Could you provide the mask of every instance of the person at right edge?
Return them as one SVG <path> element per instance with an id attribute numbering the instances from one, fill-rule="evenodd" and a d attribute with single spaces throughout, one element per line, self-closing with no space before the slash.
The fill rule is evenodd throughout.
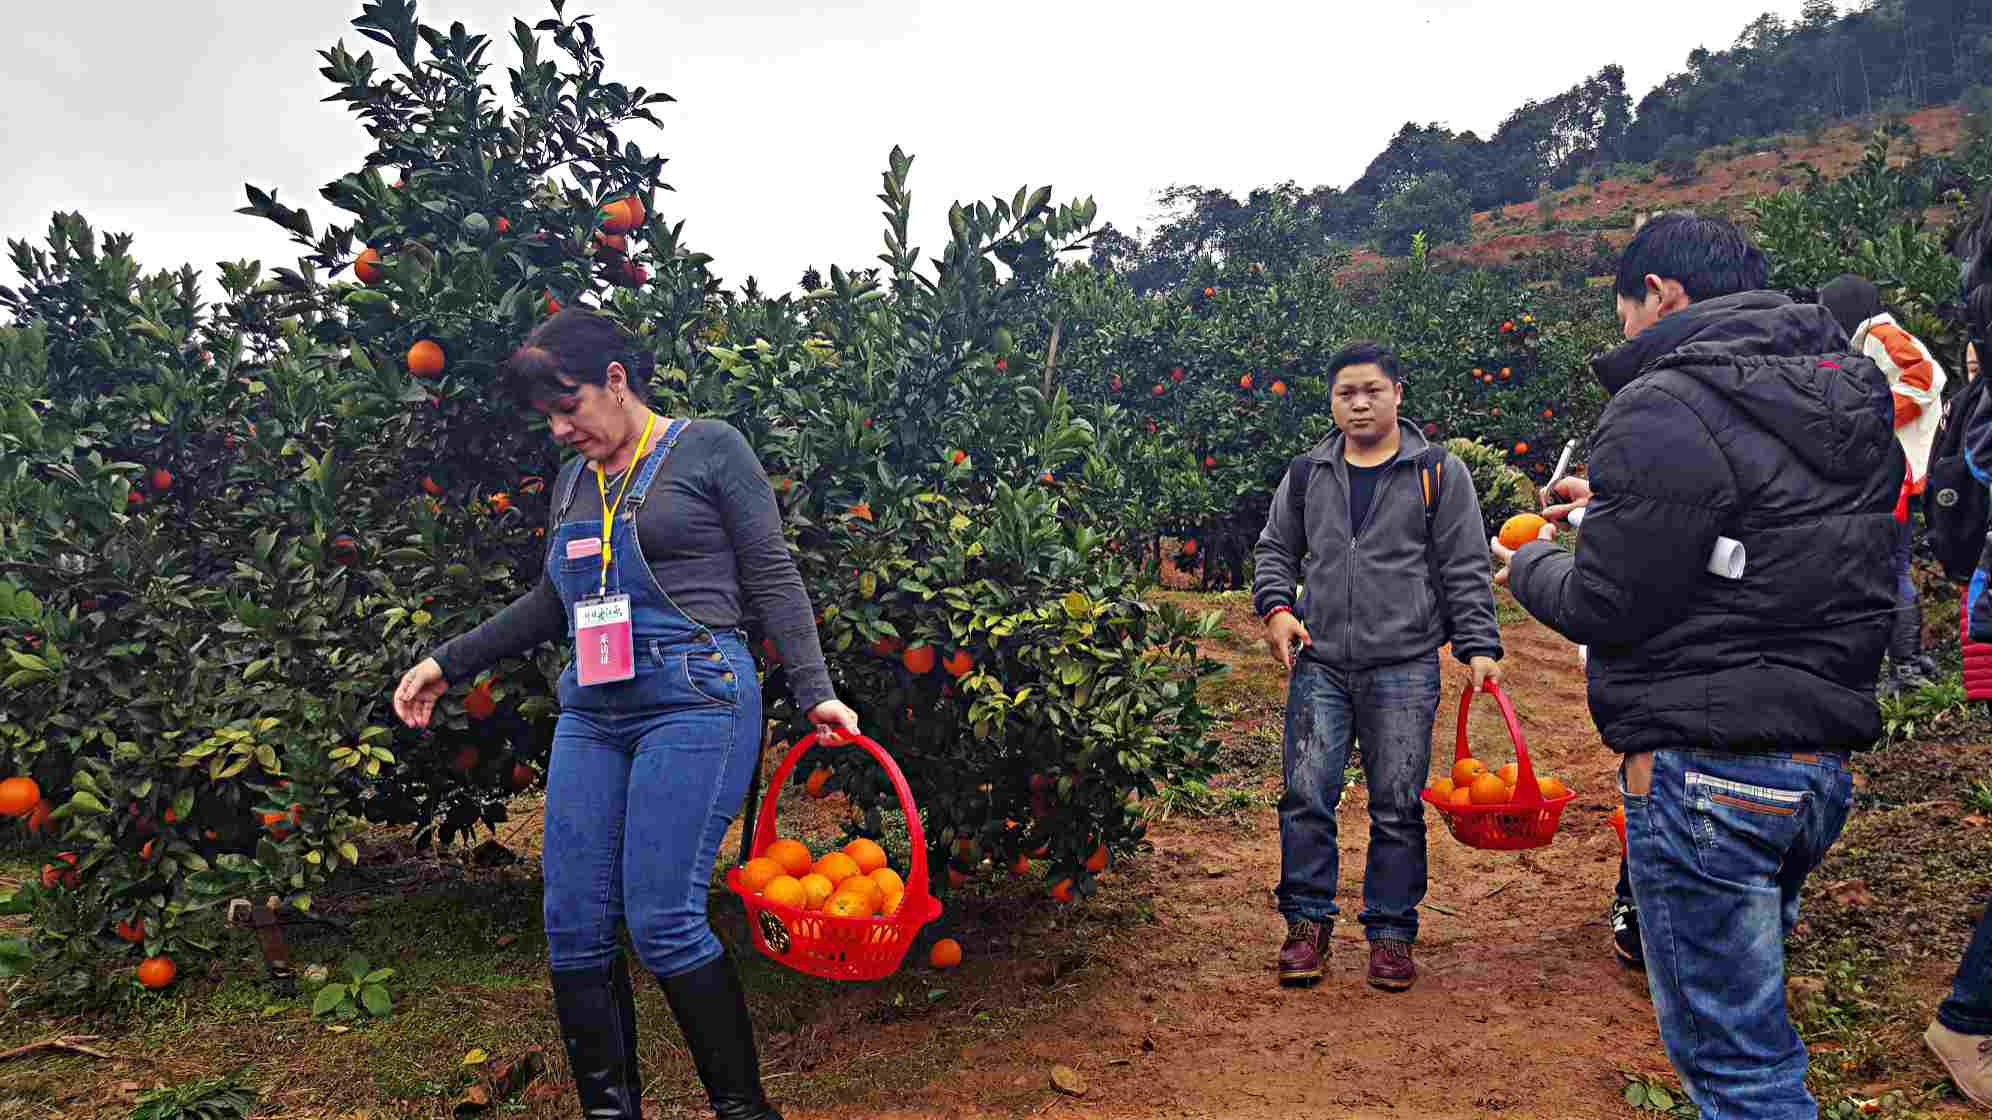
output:
<path id="1" fill-rule="evenodd" d="M 1962 1094 L 1982 1107 L 1992 1109 L 1992 909 L 1982 917 L 1955 974 L 1949 996 L 1941 1002 L 1923 1037 L 1927 1046 L 1938 1056 Z M 1975 644 L 1992 643 L 1992 535 L 1988 535 L 1986 546 L 1965 594 L 1964 632 L 1968 680 L 1972 674 L 1971 652 Z M 1966 464 L 1978 483 L 1992 486 L 1992 410 L 1980 409 L 1965 432 Z M 1992 276 L 1972 290 L 1966 302 L 1966 322 L 1972 347 L 1980 350 L 1992 336 Z"/>
<path id="2" fill-rule="evenodd" d="M 1896 511 L 1899 526 L 1892 560 L 1898 585 L 1898 600 L 1888 653 L 1889 669 L 1879 688 L 1885 694 L 1912 692 L 1934 681 L 1935 664 L 1921 649 L 1922 612 L 1911 569 L 1914 535 L 1912 505 L 1924 491 L 1932 447 L 1942 415 L 1941 403 L 1947 379 L 1944 369 L 1920 340 L 1899 325 L 1884 307 L 1877 285 L 1858 275 L 1842 274 L 1819 289 L 1819 303 L 1829 309 L 1850 337 L 1852 348 L 1874 360 L 1888 379 L 1894 404 L 1895 430 L 1907 463 L 1904 486 Z"/>
<path id="3" fill-rule="evenodd" d="M 1854 353 L 1830 311 L 1768 291 L 1766 258 L 1735 226 L 1716 218 L 1666 214 L 1647 223 L 1622 252 L 1614 285 L 1625 344 L 1592 363 L 1609 399 L 1594 434 L 1587 479 L 1563 481 L 1543 537 L 1511 552 L 1490 541 L 1499 573 L 1526 611 L 1575 642 L 1588 645 L 1589 706 L 1604 743 L 1619 754 L 1630 868 L 1650 991 L 1665 1050 L 1704 1120 L 1816 1120 L 1819 1108 L 1806 1087 L 1807 1053 L 1787 1015 L 1784 940 L 1796 923 L 1801 886 L 1840 834 L 1852 803 L 1849 753 L 1874 745 L 1882 729 L 1875 688 L 1897 594 L 1890 559 L 1904 469 L 1888 382 L 1871 360 Z M 1737 581 L 1706 572 L 1718 536 L 1743 542 L 1748 566 Z M 1587 506 L 1580 545 L 1573 553 L 1546 542 L 1575 505 Z"/>

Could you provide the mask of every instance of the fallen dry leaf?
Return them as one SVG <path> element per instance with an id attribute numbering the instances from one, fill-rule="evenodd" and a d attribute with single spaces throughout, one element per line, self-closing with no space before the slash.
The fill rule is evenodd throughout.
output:
<path id="1" fill-rule="evenodd" d="M 1074 1097 L 1086 1096 L 1087 1088 L 1085 1081 L 1077 1071 L 1065 1065 L 1053 1065 L 1050 1074 L 1051 1082 L 1058 1091 Z"/>
<path id="2" fill-rule="evenodd" d="M 1848 908 L 1863 909 L 1873 906 L 1876 901 L 1863 880 L 1839 881 L 1828 885 L 1828 896 L 1837 903 Z"/>

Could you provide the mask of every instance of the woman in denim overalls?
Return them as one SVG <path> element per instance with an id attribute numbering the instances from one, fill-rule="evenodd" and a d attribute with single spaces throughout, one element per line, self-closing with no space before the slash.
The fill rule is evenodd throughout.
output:
<path id="1" fill-rule="evenodd" d="M 661 500 L 653 487 L 687 431 L 688 420 L 657 417 L 637 397 L 623 359 L 643 368 L 633 340 L 603 316 L 575 308 L 538 327 L 509 364 L 556 439 L 582 453 L 558 476 L 542 585 L 497 617 L 407 672 L 395 696 L 396 711 L 412 726 L 424 726 L 451 679 L 470 680 L 477 667 L 559 635 L 574 644 L 559 684 L 560 710 L 549 767 L 544 830 L 544 909 L 555 1002 L 585 1117 L 620 1120 L 640 1116 L 633 995 L 617 939 L 625 925 L 642 964 L 659 978 L 717 1115 L 724 1120 L 779 1119 L 763 1094 L 752 1030 L 737 974 L 707 921 L 706 900 L 721 840 L 746 794 L 762 727 L 762 700 L 754 661 L 739 629 L 708 626 L 681 609 L 644 556 L 637 528 L 642 509 Z M 832 696 L 807 708 L 812 723 L 856 731 L 856 714 Z M 785 549 L 780 551 L 794 590 L 768 606 L 811 614 Z M 801 653 L 822 667 L 812 629 Z M 721 557 L 716 573 L 745 568 L 738 557 Z M 746 465 L 764 492 L 768 484 L 750 459 Z M 729 527 L 750 513 L 727 510 Z"/>

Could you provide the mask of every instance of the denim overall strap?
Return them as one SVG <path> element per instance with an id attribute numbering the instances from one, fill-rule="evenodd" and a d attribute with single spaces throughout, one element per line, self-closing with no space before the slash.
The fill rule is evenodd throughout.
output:
<path id="1" fill-rule="evenodd" d="M 668 458 L 689 423 L 687 418 L 679 418 L 672 421 L 654 449 L 654 453 L 647 456 L 639 475 L 633 480 L 623 508 L 627 511 L 627 516 L 632 520 L 645 503 L 650 486 L 663 462 Z"/>

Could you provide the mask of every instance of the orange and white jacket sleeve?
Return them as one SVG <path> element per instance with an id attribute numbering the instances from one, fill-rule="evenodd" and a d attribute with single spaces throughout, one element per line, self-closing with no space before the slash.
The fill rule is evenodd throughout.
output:
<path id="1" fill-rule="evenodd" d="M 1886 315 L 1871 320 L 1862 334 L 1861 350 L 1883 370 L 1889 382 L 1895 408 L 1895 431 L 1909 464 L 1905 483 L 1910 493 L 1921 493 L 1942 408 L 1942 394 L 1946 379 L 1945 372 L 1925 345 Z"/>

